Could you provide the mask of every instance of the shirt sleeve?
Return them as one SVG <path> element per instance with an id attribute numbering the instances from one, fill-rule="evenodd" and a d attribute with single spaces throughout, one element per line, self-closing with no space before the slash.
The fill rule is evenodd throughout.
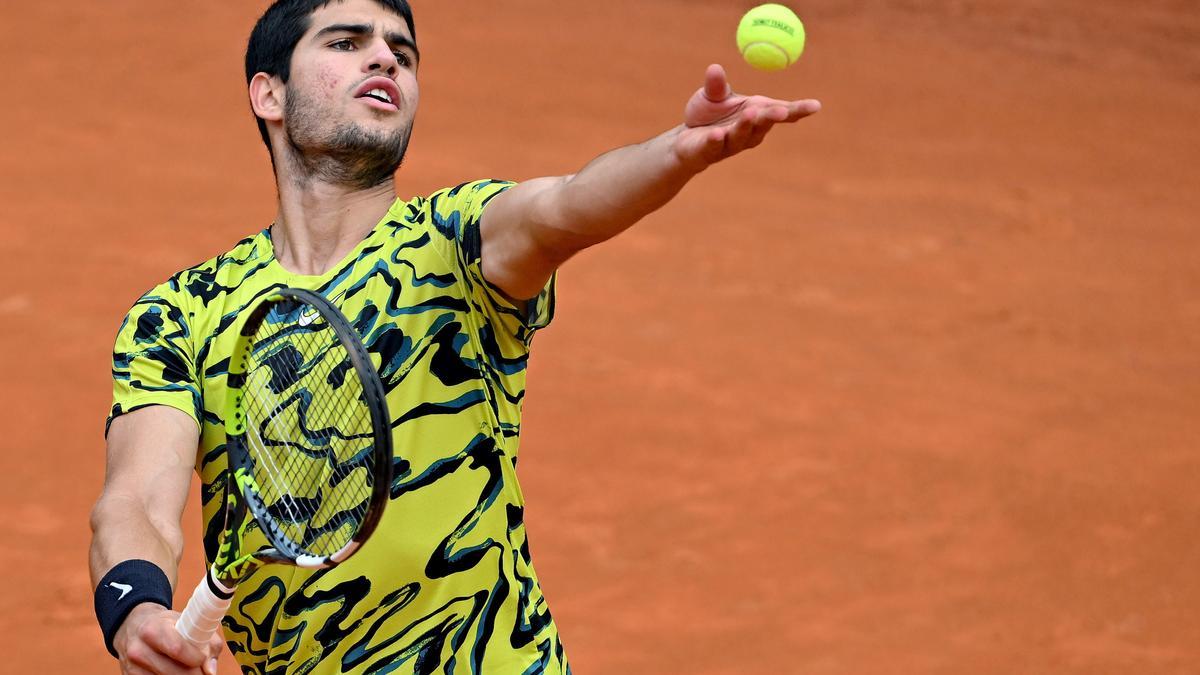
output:
<path id="1" fill-rule="evenodd" d="M 168 283 L 142 296 L 133 306 L 122 323 L 114 345 L 112 366 L 113 402 L 105 426 L 106 435 L 113 420 L 122 415 L 151 405 L 163 405 L 175 408 L 187 414 L 200 426 L 202 402 L 194 355 L 192 335 L 187 322 L 187 316 Z"/>
<path id="2" fill-rule="evenodd" d="M 516 184 L 508 181 L 482 180 L 464 184 L 441 193 L 433 206 L 435 225 L 446 234 L 453 233 L 460 265 L 473 296 L 496 331 L 515 338 L 528 346 L 535 332 L 549 325 L 554 316 L 556 274 L 552 276 L 538 295 L 526 301 L 514 301 L 484 278 L 481 263 L 481 245 L 480 224 L 483 212 L 491 200 Z"/>

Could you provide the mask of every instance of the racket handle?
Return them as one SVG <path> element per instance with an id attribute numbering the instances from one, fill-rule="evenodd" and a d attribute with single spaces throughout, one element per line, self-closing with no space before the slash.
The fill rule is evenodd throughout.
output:
<path id="1" fill-rule="evenodd" d="M 233 597 L 233 589 L 228 589 L 216 579 L 211 568 L 197 586 L 176 624 L 178 632 L 192 643 L 202 647 L 207 645 L 212 636 L 216 633 Z M 218 594 L 218 590 L 224 593 Z"/>

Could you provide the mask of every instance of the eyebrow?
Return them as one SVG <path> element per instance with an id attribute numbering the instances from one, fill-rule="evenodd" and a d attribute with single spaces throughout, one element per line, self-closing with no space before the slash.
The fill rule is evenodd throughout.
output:
<path id="1" fill-rule="evenodd" d="M 332 34 L 348 34 L 358 36 L 371 36 L 375 34 L 375 27 L 371 24 L 335 24 L 326 27 L 317 32 L 313 39 L 318 41 Z M 416 61 L 420 62 L 420 52 L 414 41 L 403 33 L 391 32 L 384 35 L 385 41 L 393 48 L 405 48 L 411 51 L 415 57 Z"/>

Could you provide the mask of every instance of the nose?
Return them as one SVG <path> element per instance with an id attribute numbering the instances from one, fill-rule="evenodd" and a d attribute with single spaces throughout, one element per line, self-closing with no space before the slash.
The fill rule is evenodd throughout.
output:
<path id="1" fill-rule="evenodd" d="M 373 73 L 384 73 L 389 77 L 394 77 L 398 71 L 399 65 L 397 58 L 387 43 L 382 40 L 374 40 L 368 52 L 368 58 L 365 65 L 365 71 Z"/>

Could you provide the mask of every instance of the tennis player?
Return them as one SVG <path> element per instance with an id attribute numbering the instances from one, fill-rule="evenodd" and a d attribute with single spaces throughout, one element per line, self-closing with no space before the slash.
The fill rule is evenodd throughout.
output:
<path id="1" fill-rule="evenodd" d="M 114 400 L 107 423 L 107 479 L 92 516 L 91 564 L 97 614 L 107 647 L 126 673 L 212 673 L 222 640 L 198 649 L 177 634 L 171 604 L 183 542 L 180 520 L 194 470 L 202 482 L 205 555 L 211 562 L 217 550 L 227 475 L 221 411 L 228 360 L 242 310 L 274 287 L 315 289 L 340 308 L 363 338 L 381 375 L 393 420 L 396 457 L 390 504 L 376 533 L 360 553 L 341 566 L 323 572 L 268 565 L 241 583 L 223 625 L 225 642 L 246 673 L 569 673 L 567 658 L 530 559 L 516 472 L 522 403 L 531 338 L 553 318 L 555 271 L 576 253 L 622 232 L 672 199 L 689 180 L 709 166 L 758 145 L 775 125 L 795 122 L 819 110 L 816 100 L 789 101 L 734 95 L 720 66 L 709 67 L 703 86 L 689 101 L 681 124 L 643 143 L 610 151 L 573 174 L 515 183 L 482 179 L 406 200 L 398 199 L 394 176 L 405 154 L 419 101 L 419 53 L 412 14 L 405 0 L 278 0 L 253 29 L 246 56 L 249 100 L 275 167 L 279 207 L 273 224 L 205 263 L 180 272 L 142 296 L 127 315 L 116 339 L 113 367 Z"/>

